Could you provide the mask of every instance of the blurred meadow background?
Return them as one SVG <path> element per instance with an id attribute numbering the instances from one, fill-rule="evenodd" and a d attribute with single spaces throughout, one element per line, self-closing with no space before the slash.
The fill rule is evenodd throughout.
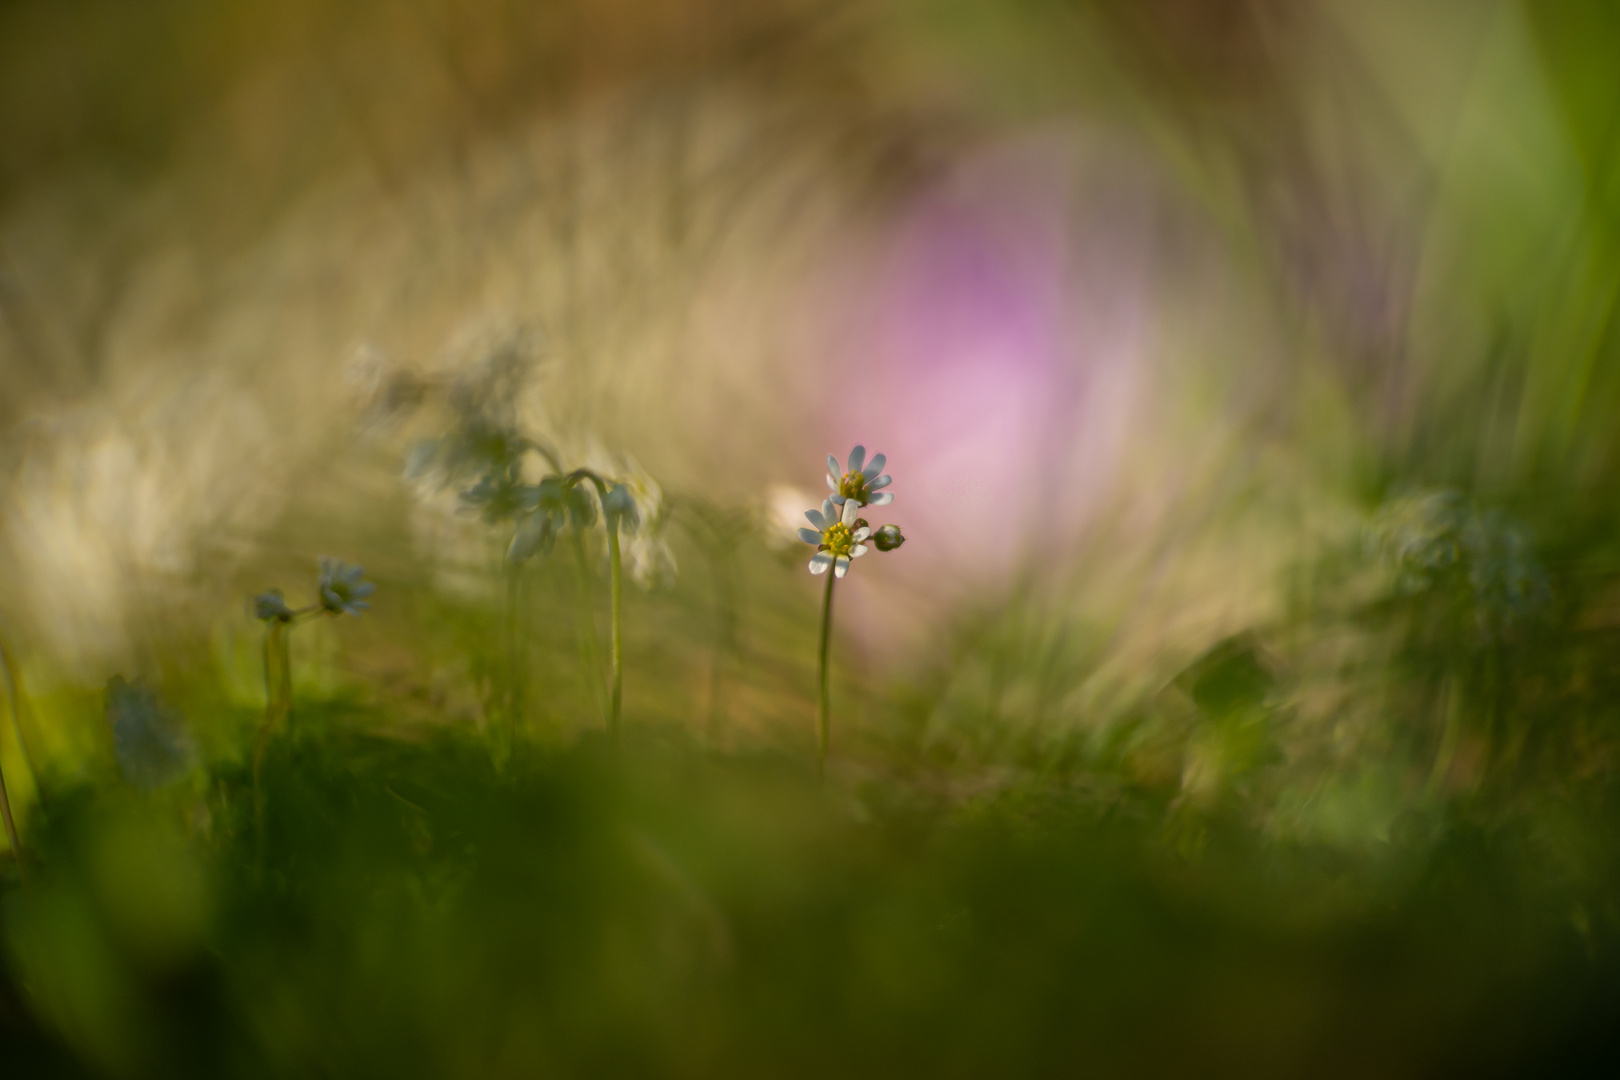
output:
<path id="1" fill-rule="evenodd" d="M 0 767 L 16 832 L 0 853 L 0 1076 L 1600 1076 L 1620 1045 L 1620 9 L 1602 0 L 458 0 L 3 0 L 0 37 Z M 815 768 L 821 589 L 796 530 L 825 496 L 824 456 L 885 452 L 903 547 L 860 559 L 836 587 L 827 776 Z M 542 474 L 583 467 L 628 485 L 640 526 L 624 535 L 622 721 L 611 736 L 609 518 L 591 493 L 553 520 L 534 510 Z M 320 557 L 360 564 L 376 587 L 360 615 L 254 618 L 266 589 L 316 606 Z"/>

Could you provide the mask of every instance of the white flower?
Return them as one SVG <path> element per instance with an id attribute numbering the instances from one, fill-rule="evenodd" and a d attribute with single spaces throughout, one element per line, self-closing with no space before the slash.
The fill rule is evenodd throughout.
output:
<path id="1" fill-rule="evenodd" d="M 831 501 L 842 506 L 849 499 L 861 506 L 871 505 L 880 506 L 893 502 L 893 492 L 879 491 L 891 483 L 892 477 L 881 474 L 887 458 L 884 454 L 877 454 L 867 464 L 865 447 L 857 444 L 850 453 L 847 471 L 841 469 L 837 459 L 829 454 L 827 460 L 828 468 L 827 483 L 832 492 Z"/>
<path id="2" fill-rule="evenodd" d="M 634 535 L 640 523 L 640 518 L 635 499 L 629 487 L 620 483 L 614 483 L 602 499 L 603 516 L 608 528 L 618 528 L 627 535 Z"/>
<path id="3" fill-rule="evenodd" d="M 673 551 L 661 533 L 643 527 L 625 542 L 625 552 L 630 563 L 631 576 L 637 585 L 646 590 L 670 583 L 675 576 L 678 568 Z"/>
<path id="4" fill-rule="evenodd" d="M 833 566 L 836 577 L 841 578 L 847 573 L 852 558 L 864 555 L 869 550 L 863 542 L 870 536 L 870 529 L 865 526 L 856 527 L 859 505 L 852 497 L 844 501 L 841 516 L 836 513 L 832 499 L 824 501 L 820 510 L 809 510 L 804 513 L 815 529 L 799 528 L 799 537 L 807 543 L 815 544 L 819 548 L 808 564 L 811 574 L 820 574 Z"/>
<path id="5" fill-rule="evenodd" d="M 318 588 L 321 604 L 324 610 L 334 615 L 347 614 L 359 615 L 370 606 L 365 601 L 376 589 L 375 584 L 362 580 L 364 572 L 362 567 L 323 556 L 320 560 L 320 573 Z"/>
<path id="6" fill-rule="evenodd" d="M 616 478 L 603 500 L 603 519 L 610 528 L 616 524 L 624 538 L 622 542 L 632 578 L 638 586 L 649 590 L 673 580 L 677 569 L 676 559 L 665 537 L 669 511 L 659 483 L 630 456 L 624 454 L 609 475 Z"/>

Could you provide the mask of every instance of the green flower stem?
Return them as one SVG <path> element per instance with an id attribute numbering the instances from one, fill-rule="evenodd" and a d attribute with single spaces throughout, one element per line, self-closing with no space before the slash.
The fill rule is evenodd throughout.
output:
<path id="1" fill-rule="evenodd" d="M 293 683 L 290 651 L 291 623 L 279 636 L 280 713 L 290 725 L 293 709 Z"/>
<path id="2" fill-rule="evenodd" d="M 288 618 L 267 622 L 263 653 L 266 700 L 266 710 L 256 739 L 252 768 L 255 826 L 262 855 L 263 833 L 263 803 L 261 780 L 263 761 L 277 722 L 290 724 L 293 698 L 290 649 L 291 628 L 300 620 L 320 613 L 319 604 L 292 613 Z"/>
<path id="3" fill-rule="evenodd" d="M 24 733 L 22 703 L 24 696 L 21 680 L 21 674 L 3 635 L 0 635 L 0 673 L 6 678 L 8 706 L 24 764 L 34 781 L 36 796 L 43 803 L 39 769 L 30 750 Z"/>
<path id="4" fill-rule="evenodd" d="M 9 844 L 20 869 L 23 865 L 23 850 L 12 812 L 3 774 L 3 769 L 0 769 L 0 818 L 3 818 L 4 827 Z"/>
<path id="5" fill-rule="evenodd" d="M 594 606 L 590 562 L 585 549 L 582 531 L 576 528 L 572 532 L 584 603 L 580 605 L 581 639 L 584 666 L 588 674 L 593 697 L 606 711 L 602 698 L 603 689 L 600 680 L 600 668 L 598 657 L 596 625 L 592 610 Z"/>
<path id="6" fill-rule="evenodd" d="M 524 704 L 523 674 L 519 659 L 519 625 L 521 598 L 521 581 L 519 565 L 508 562 L 505 566 L 506 586 L 506 605 L 504 630 L 507 672 L 507 717 L 510 737 L 514 745 L 522 724 Z"/>
<path id="7" fill-rule="evenodd" d="M 833 567 L 829 567 L 826 572 L 827 581 L 824 596 L 819 653 L 819 709 L 817 734 L 818 756 L 817 760 L 818 781 L 824 781 L 826 760 L 830 741 L 830 715 L 829 662 L 833 591 L 836 578 Z"/>
<path id="8" fill-rule="evenodd" d="M 604 521 L 607 530 L 610 556 L 610 656 L 608 727 L 610 735 L 616 743 L 619 737 L 622 696 L 622 576 L 620 547 L 616 520 Z M 594 485 L 605 512 L 608 489 L 607 481 L 592 470 L 580 468 L 568 474 L 564 481 L 570 487 L 585 479 Z M 588 575 L 588 566 L 582 542 L 576 529 L 576 543 L 578 547 L 582 575 Z M 594 643 L 594 627 L 591 638 Z"/>
<path id="9" fill-rule="evenodd" d="M 610 558 L 610 598 L 611 616 L 610 639 L 610 698 L 609 735 L 616 744 L 619 738 L 622 696 L 622 586 L 621 555 L 617 519 L 607 522 L 608 539 Z"/>
<path id="10" fill-rule="evenodd" d="M 253 782 L 255 827 L 262 848 L 263 797 L 261 787 L 262 764 L 270 738 L 277 720 L 290 711 L 291 694 L 289 637 L 291 621 L 275 620 L 267 625 L 263 652 L 266 699 L 266 711 L 256 740 L 253 761 Z"/>

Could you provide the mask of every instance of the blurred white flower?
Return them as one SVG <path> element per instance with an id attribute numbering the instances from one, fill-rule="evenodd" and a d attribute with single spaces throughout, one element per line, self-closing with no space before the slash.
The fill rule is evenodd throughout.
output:
<path id="1" fill-rule="evenodd" d="M 335 615 L 345 613 L 357 615 L 370 607 L 364 600 L 375 591 L 375 584 L 362 580 L 364 572 L 363 567 L 345 563 L 339 560 L 323 557 L 320 561 L 319 594 L 322 606 L 327 611 Z"/>
<path id="2" fill-rule="evenodd" d="M 815 498 L 808 492 L 792 485 L 776 484 L 766 488 L 762 505 L 757 509 L 759 524 L 768 545 L 775 550 L 787 550 L 798 542 L 798 532 L 802 518 L 802 507 Z"/>
<path id="3" fill-rule="evenodd" d="M 196 760 L 195 748 L 180 718 L 162 705 L 151 691 L 142 685 L 129 683 L 120 676 L 114 676 L 106 687 L 106 719 L 114 738 L 114 750 L 121 771 L 128 781 L 145 790 L 161 788 L 179 779 L 192 769 Z"/>
<path id="4" fill-rule="evenodd" d="M 628 539 L 624 549 L 630 560 L 632 579 L 645 590 L 671 582 L 677 570 L 677 563 L 666 538 L 667 509 L 660 485 L 632 459 L 626 458 L 627 468 L 619 474 L 622 480 L 607 494 L 611 506 L 605 505 L 604 514 L 616 514 Z"/>

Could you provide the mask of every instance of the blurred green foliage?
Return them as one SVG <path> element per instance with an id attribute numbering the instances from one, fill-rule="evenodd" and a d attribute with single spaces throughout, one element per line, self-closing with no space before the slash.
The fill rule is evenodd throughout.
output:
<path id="1" fill-rule="evenodd" d="M 8 1061 L 60 1064 L 64 1042 L 84 1068 L 113 1076 L 342 1075 L 985 1075 L 1155 1074 L 1266 1075 L 1464 1072 L 1502 1076 L 1561 1064 L 1560 1055 L 1607 1050 L 1620 914 L 1612 904 L 1620 863 L 1591 828 L 1612 827 L 1614 807 L 1577 825 L 1557 813 L 1484 822 L 1448 806 L 1413 814 L 1375 856 L 1258 839 L 1242 820 L 1220 812 L 1201 818 L 1196 849 L 1140 795 L 1029 782 L 960 803 L 885 781 L 820 792 L 802 759 L 716 755 L 678 740 L 636 739 L 620 754 L 593 738 L 564 753 L 526 753 L 497 770 L 482 742 L 443 736 L 420 742 L 330 733 L 281 741 L 264 770 L 269 813 L 256 837 L 243 774 L 224 773 L 208 791 L 155 803 L 129 789 L 65 791 L 41 832 L 38 876 L 3 900 L 9 994 Z M 1198 683 L 1253 683 L 1243 659 Z"/>

